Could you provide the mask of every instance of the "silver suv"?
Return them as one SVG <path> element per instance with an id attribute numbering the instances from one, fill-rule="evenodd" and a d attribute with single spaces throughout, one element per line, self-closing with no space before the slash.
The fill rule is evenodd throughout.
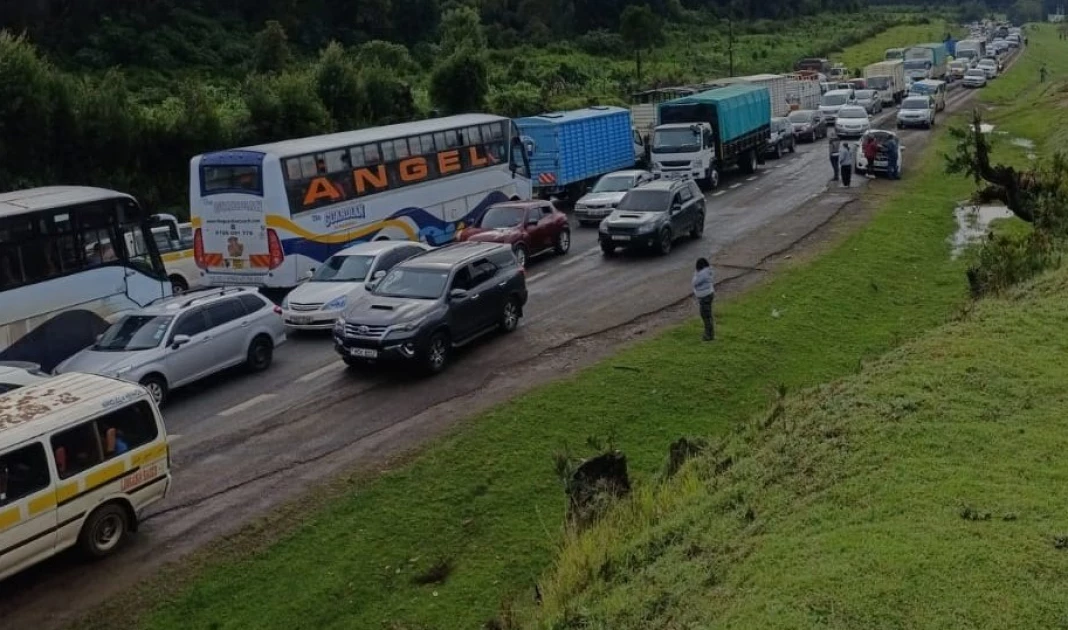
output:
<path id="1" fill-rule="evenodd" d="M 245 363 L 253 371 L 266 370 L 272 362 L 274 348 L 286 341 L 281 309 L 252 288 L 233 287 L 198 291 L 160 300 L 124 316 L 105 331 L 94 344 L 71 357 L 56 368 L 55 373 L 78 372 L 97 374 L 139 383 L 147 389 L 159 404 L 163 404 L 171 390 L 231 367 Z"/>

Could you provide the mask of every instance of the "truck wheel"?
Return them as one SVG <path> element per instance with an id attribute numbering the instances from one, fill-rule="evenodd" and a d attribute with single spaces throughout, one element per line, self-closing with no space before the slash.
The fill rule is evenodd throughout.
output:
<path id="1" fill-rule="evenodd" d="M 720 176 L 719 169 L 715 165 L 711 165 L 709 169 L 709 174 L 708 176 L 710 189 L 715 189 L 719 187 L 720 181 Z"/>
<path id="2" fill-rule="evenodd" d="M 742 168 L 741 169 L 744 174 L 751 174 L 755 173 L 757 166 L 757 159 L 755 150 L 749 150 L 743 158 Z"/>

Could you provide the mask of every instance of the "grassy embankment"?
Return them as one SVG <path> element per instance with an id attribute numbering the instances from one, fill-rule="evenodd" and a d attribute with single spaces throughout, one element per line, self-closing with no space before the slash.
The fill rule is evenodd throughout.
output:
<path id="1" fill-rule="evenodd" d="M 1063 571 L 1068 540 L 1068 510 L 1056 492 L 1068 482 L 1068 425 L 1063 412 L 1068 393 L 1068 371 L 1062 358 L 1068 343 L 1063 305 L 1068 297 L 1068 271 L 1061 268 L 999 298 L 982 301 L 971 311 L 867 364 L 857 373 L 782 399 L 771 410 L 754 415 L 721 444 L 721 451 L 699 457 L 665 486 L 646 485 L 599 526 L 569 541 L 543 585 L 544 605 L 526 616 L 524 627 L 641 629 L 654 628 L 1064 628 L 1068 606 L 1068 575 Z M 1036 139 L 1040 154 L 1063 148 L 1067 110 L 1068 46 L 1048 27 L 1031 34 L 1032 47 L 1016 68 L 982 95 L 994 107 L 987 119 L 1009 136 Z M 849 254 L 863 262 L 879 250 L 867 237 L 910 218 L 892 204 L 870 228 L 838 252 L 797 273 L 806 276 Z M 934 213 L 952 198 L 937 198 L 937 160 L 925 180 L 935 198 L 912 207 L 913 216 Z M 646 347 L 666 360 L 679 350 L 661 341 Z M 877 313 L 879 297 L 858 295 L 854 278 L 854 299 Z M 1047 86 L 1038 84 L 1038 68 L 1044 60 L 1053 75 Z M 923 273 L 933 280 L 954 265 L 936 264 Z M 879 282 L 900 276 L 901 270 L 886 268 Z M 839 336 L 828 330 L 829 346 L 837 346 Z M 833 295 L 843 279 L 828 279 Z"/>
<path id="2" fill-rule="evenodd" d="M 971 189 L 969 183 L 944 177 L 937 152 L 928 150 L 919 169 L 895 187 L 872 225 L 814 263 L 789 269 L 771 283 L 720 307 L 721 338 L 715 345 L 699 344 L 696 322 L 676 328 L 559 384 L 551 385 L 486 414 L 429 448 L 410 464 L 372 480 L 354 479 L 344 497 L 310 516 L 266 550 L 247 552 L 258 545 L 256 532 L 222 542 L 205 553 L 196 573 L 168 572 L 139 595 L 127 595 L 85 625 L 105 628 L 118 618 L 131 623 L 131 610 L 151 610 L 136 623 L 146 628 L 417 628 L 473 628 L 494 615 L 505 596 L 529 597 L 532 584 L 543 575 L 561 541 L 562 492 L 552 470 L 552 455 L 563 446 L 580 452 L 587 436 L 611 434 L 628 456 L 635 476 L 644 480 L 661 468 L 668 444 L 682 434 L 722 435 L 765 405 L 771 392 L 780 384 L 793 391 L 852 373 L 863 359 L 877 356 L 924 330 L 939 325 L 966 299 L 962 261 L 949 263 L 946 236 L 955 228 L 949 209 Z M 418 584 L 436 577 L 441 583 Z"/>

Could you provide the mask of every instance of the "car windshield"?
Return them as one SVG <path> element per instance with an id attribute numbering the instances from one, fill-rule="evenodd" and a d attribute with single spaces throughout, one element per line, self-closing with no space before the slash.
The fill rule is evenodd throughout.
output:
<path id="1" fill-rule="evenodd" d="M 173 317 L 169 316 L 137 315 L 129 315 L 124 317 L 107 329 L 92 349 L 99 351 L 133 351 L 144 350 L 156 347 L 162 342 Z"/>
<path id="2" fill-rule="evenodd" d="M 901 109 L 912 109 L 910 110 L 928 109 L 929 105 L 928 101 L 926 99 L 918 98 L 909 98 L 902 101 Z"/>
<path id="3" fill-rule="evenodd" d="M 655 130 L 652 151 L 660 153 L 699 151 L 701 144 L 701 136 L 699 130 L 685 127 Z"/>
<path id="4" fill-rule="evenodd" d="M 318 268 L 310 280 L 317 282 L 361 282 L 366 280 L 374 260 L 374 256 L 366 255 L 335 255 L 328 259 L 323 265 Z"/>
<path id="5" fill-rule="evenodd" d="M 624 192 L 628 190 L 633 186 L 634 180 L 634 176 L 624 175 L 606 175 L 600 179 L 594 187 L 591 192 L 598 193 Z"/>
<path id="6" fill-rule="evenodd" d="M 988 59 L 982 59 L 978 64 L 979 66 L 994 67 L 997 65 L 995 61 Z"/>
<path id="7" fill-rule="evenodd" d="M 788 120 L 794 123 L 807 123 L 812 121 L 813 117 L 813 112 L 809 111 L 793 111 L 788 116 Z"/>
<path id="8" fill-rule="evenodd" d="M 391 270 L 375 288 L 372 292 L 375 296 L 405 298 L 428 299 L 436 299 L 442 295 L 448 279 L 448 272 L 444 270 L 411 267 L 407 268 L 399 267 Z"/>
<path id="9" fill-rule="evenodd" d="M 839 111 L 838 118 L 854 119 L 867 118 L 867 114 L 865 110 L 853 108 L 844 108 Z"/>
<path id="10" fill-rule="evenodd" d="M 825 94 L 821 101 L 821 105 L 828 106 L 843 105 L 848 99 L 847 95 L 843 94 Z"/>
<path id="11" fill-rule="evenodd" d="M 671 194 L 668 190 L 632 190 L 623 197 L 618 206 L 618 210 L 623 211 L 658 212 L 667 211 Z"/>
<path id="12" fill-rule="evenodd" d="M 519 226 L 522 224 L 526 211 L 524 207 L 510 206 L 495 206 L 488 209 L 479 223 L 479 227 L 486 229 L 492 229 L 511 228 Z"/>

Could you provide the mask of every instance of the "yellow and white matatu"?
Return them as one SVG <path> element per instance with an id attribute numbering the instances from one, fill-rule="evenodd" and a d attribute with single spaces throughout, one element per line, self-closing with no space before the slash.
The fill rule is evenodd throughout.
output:
<path id="1" fill-rule="evenodd" d="M 167 433 L 158 409 L 148 392 L 138 385 L 95 375 L 70 373 L 0 395 L 0 580 L 77 544 L 90 557 L 104 557 L 119 548 L 128 533 L 136 530 L 142 509 L 166 496 L 171 482 Z"/>

